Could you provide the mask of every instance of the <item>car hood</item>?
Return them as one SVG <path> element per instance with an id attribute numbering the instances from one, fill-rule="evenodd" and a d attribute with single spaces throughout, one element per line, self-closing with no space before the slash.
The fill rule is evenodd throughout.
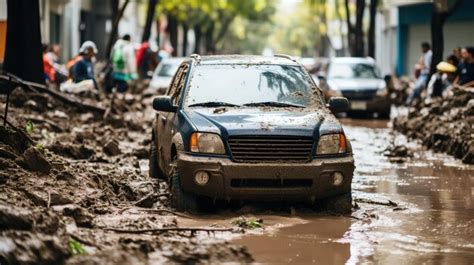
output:
<path id="1" fill-rule="evenodd" d="M 351 90 L 370 89 L 370 90 L 374 89 L 378 89 L 381 85 L 381 84 L 385 84 L 383 79 L 328 79 L 328 83 L 331 88 L 339 90 Z"/>
<path id="2" fill-rule="evenodd" d="M 224 136 L 245 135 L 288 135 L 312 137 L 327 133 L 336 132 L 341 132 L 342 128 L 336 118 L 328 110 L 324 109 L 314 110 L 286 109 L 250 108 L 190 108 L 184 111 L 198 131 L 211 132 L 218 133 Z"/>

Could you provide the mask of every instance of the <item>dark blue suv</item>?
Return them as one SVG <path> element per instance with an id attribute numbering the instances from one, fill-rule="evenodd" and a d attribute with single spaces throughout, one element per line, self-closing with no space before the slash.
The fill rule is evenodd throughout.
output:
<path id="1" fill-rule="evenodd" d="M 157 112 L 153 127 L 149 175 L 169 181 L 172 206 L 179 210 L 197 211 L 202 207 L 209 207 L 217 200 L 291 200 L 319 202 L 335 212 L 350 213 L 352 203 L 351 186 L 354 164 L 350 142 L 345 136 L 343 129 L 333 113 L 347 110 L 348 103 L 346 98 L 333 98 L 326 104 L 323 99 L 321 91 L 301 65 L 289 56 L 279 55 L 272 57 L 235 55 L 205 56 L 194 55 L 182 63 L 175 74 L 166 94 L 155 98 L 152 105 Z"/>

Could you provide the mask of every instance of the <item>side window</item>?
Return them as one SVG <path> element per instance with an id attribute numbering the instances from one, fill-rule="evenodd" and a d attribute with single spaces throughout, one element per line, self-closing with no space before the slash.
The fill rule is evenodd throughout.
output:
<path id="1" fill-rule="evenodd" d="M 185 65 L 181 65 L 178 69 L 174 75 L 172 79 L 172 81 L 168 89 L 167 95 L 170 96 L 171 96 L 175 93 L 177 85 L 179 78 L 182 74 L 182 73 L 184 66 Z"/>
<path id="2" fill-rule="evenodd" d="M 181 92 L 184 86 L 187 73 L 189 68 L 187 64 L 181 66 L 177 74 L 176 79 L 173 83 L 173 87 L 170 95 L 172 100 L 173 104 L 178 105 L 181 93 Z"/>

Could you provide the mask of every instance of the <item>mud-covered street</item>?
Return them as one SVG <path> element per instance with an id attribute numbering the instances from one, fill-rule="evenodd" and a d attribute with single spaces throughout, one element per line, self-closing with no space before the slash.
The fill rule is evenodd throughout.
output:
<path id="1" fill-rule="evenodd" d="M 353 147 L 356 169 L 352 185 L 354 204 L 352 215 L 339 216 L 315 209 L 312 205 L 279 202 L 269 203 L 217 203 L 215 212 L 191 215 L 174 211 L 169 204 L 169 191 L 166 183 L 148 177 L 148 156 L 150 126 L 154 112 L 151 108 L 151 96 L 145 93 L 115 100 L 113 109 L 105 119 L 90 112 L 80 112 L 50 96 L 17 89 L 12 96 L 9 120 L 11 126 L 2 129 L 1 157 L 0 250 L 1 258 L 10 263 L 56 263 L 79 264 L 86 261 L 104 264 L 115 264 L 121 260 L 135 264 L 157 264 L 163 262 L 222 262 L 226 261 L 257 262 L 331 263 L 335 264 L 368 262 L 387 263 L 402 258 L 412 264 L 426 262 L 456 264 L 469 263 L 474 258 L 472 241 L 473 229 L 472 178 L 474 174 L 474 167 L 444 154 L 435 154 L 388 127 L 389 120 L 362 120 L 342 119 L 343 127 Z"/>
<path id="2" fill-rule="evenodd" d="M 221 214 L 205 217 L 195 217 L 200 221 L 180 219 L 178 223 L 200 225 L 214 223 L 225 225 L 241 215 L 263 220 L 263 229 L 257 228 L 250 234 L 240 235 L 232 240 L 233 243 L 246 246 L 256 262 L 271 263 L 283 262 L 288 263 L 350 264 L 370 262 L 389 264 L 402 259 L 408 264 L 434 263 L 439 264 L 468 264 L 474 259 L 473 228 L 474 208 L 472 194 L 472 183 L 474 175 L 474 166 L 466 165 L 444 154 L 435 154 L 424 149 L 415 143 L 407 143 L 404 136 L 392 132 L 386 121 L 358 120 L 345 119 L 343 123 L 347 134 L 352 142 L 357 166 L 353 183 L 353 195 L 358 207 L 353 212 L 351 217 L 332 216 L 324 213 L 316 213 L 304 208 L 288 205 L 279 207 L 274 205 L 247 205 L 238 211 L 233 213 L 225 212 Z M 385 151 L 392 144 L 408 146 L 408 154 L 404 157 L 388 157 L 384 155 Z"/>

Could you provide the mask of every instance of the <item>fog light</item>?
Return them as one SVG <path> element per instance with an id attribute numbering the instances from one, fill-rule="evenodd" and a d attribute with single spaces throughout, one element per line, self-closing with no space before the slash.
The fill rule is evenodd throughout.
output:
<path id="1" fill-rule="evenodd" d="M 343 174 L 339 172 L 334 172 L 333 175 L 333 185 L 338 186 L 342 184 L 343 180 Z"/>
<path id="2" fill-rule="evenodd" d="M 209 174 L 207 172 L 203 171 L 197 171 L 195 175 L 195 182 L 199 185 L 203 186 L 207 184 L 209 180 Z"/>

